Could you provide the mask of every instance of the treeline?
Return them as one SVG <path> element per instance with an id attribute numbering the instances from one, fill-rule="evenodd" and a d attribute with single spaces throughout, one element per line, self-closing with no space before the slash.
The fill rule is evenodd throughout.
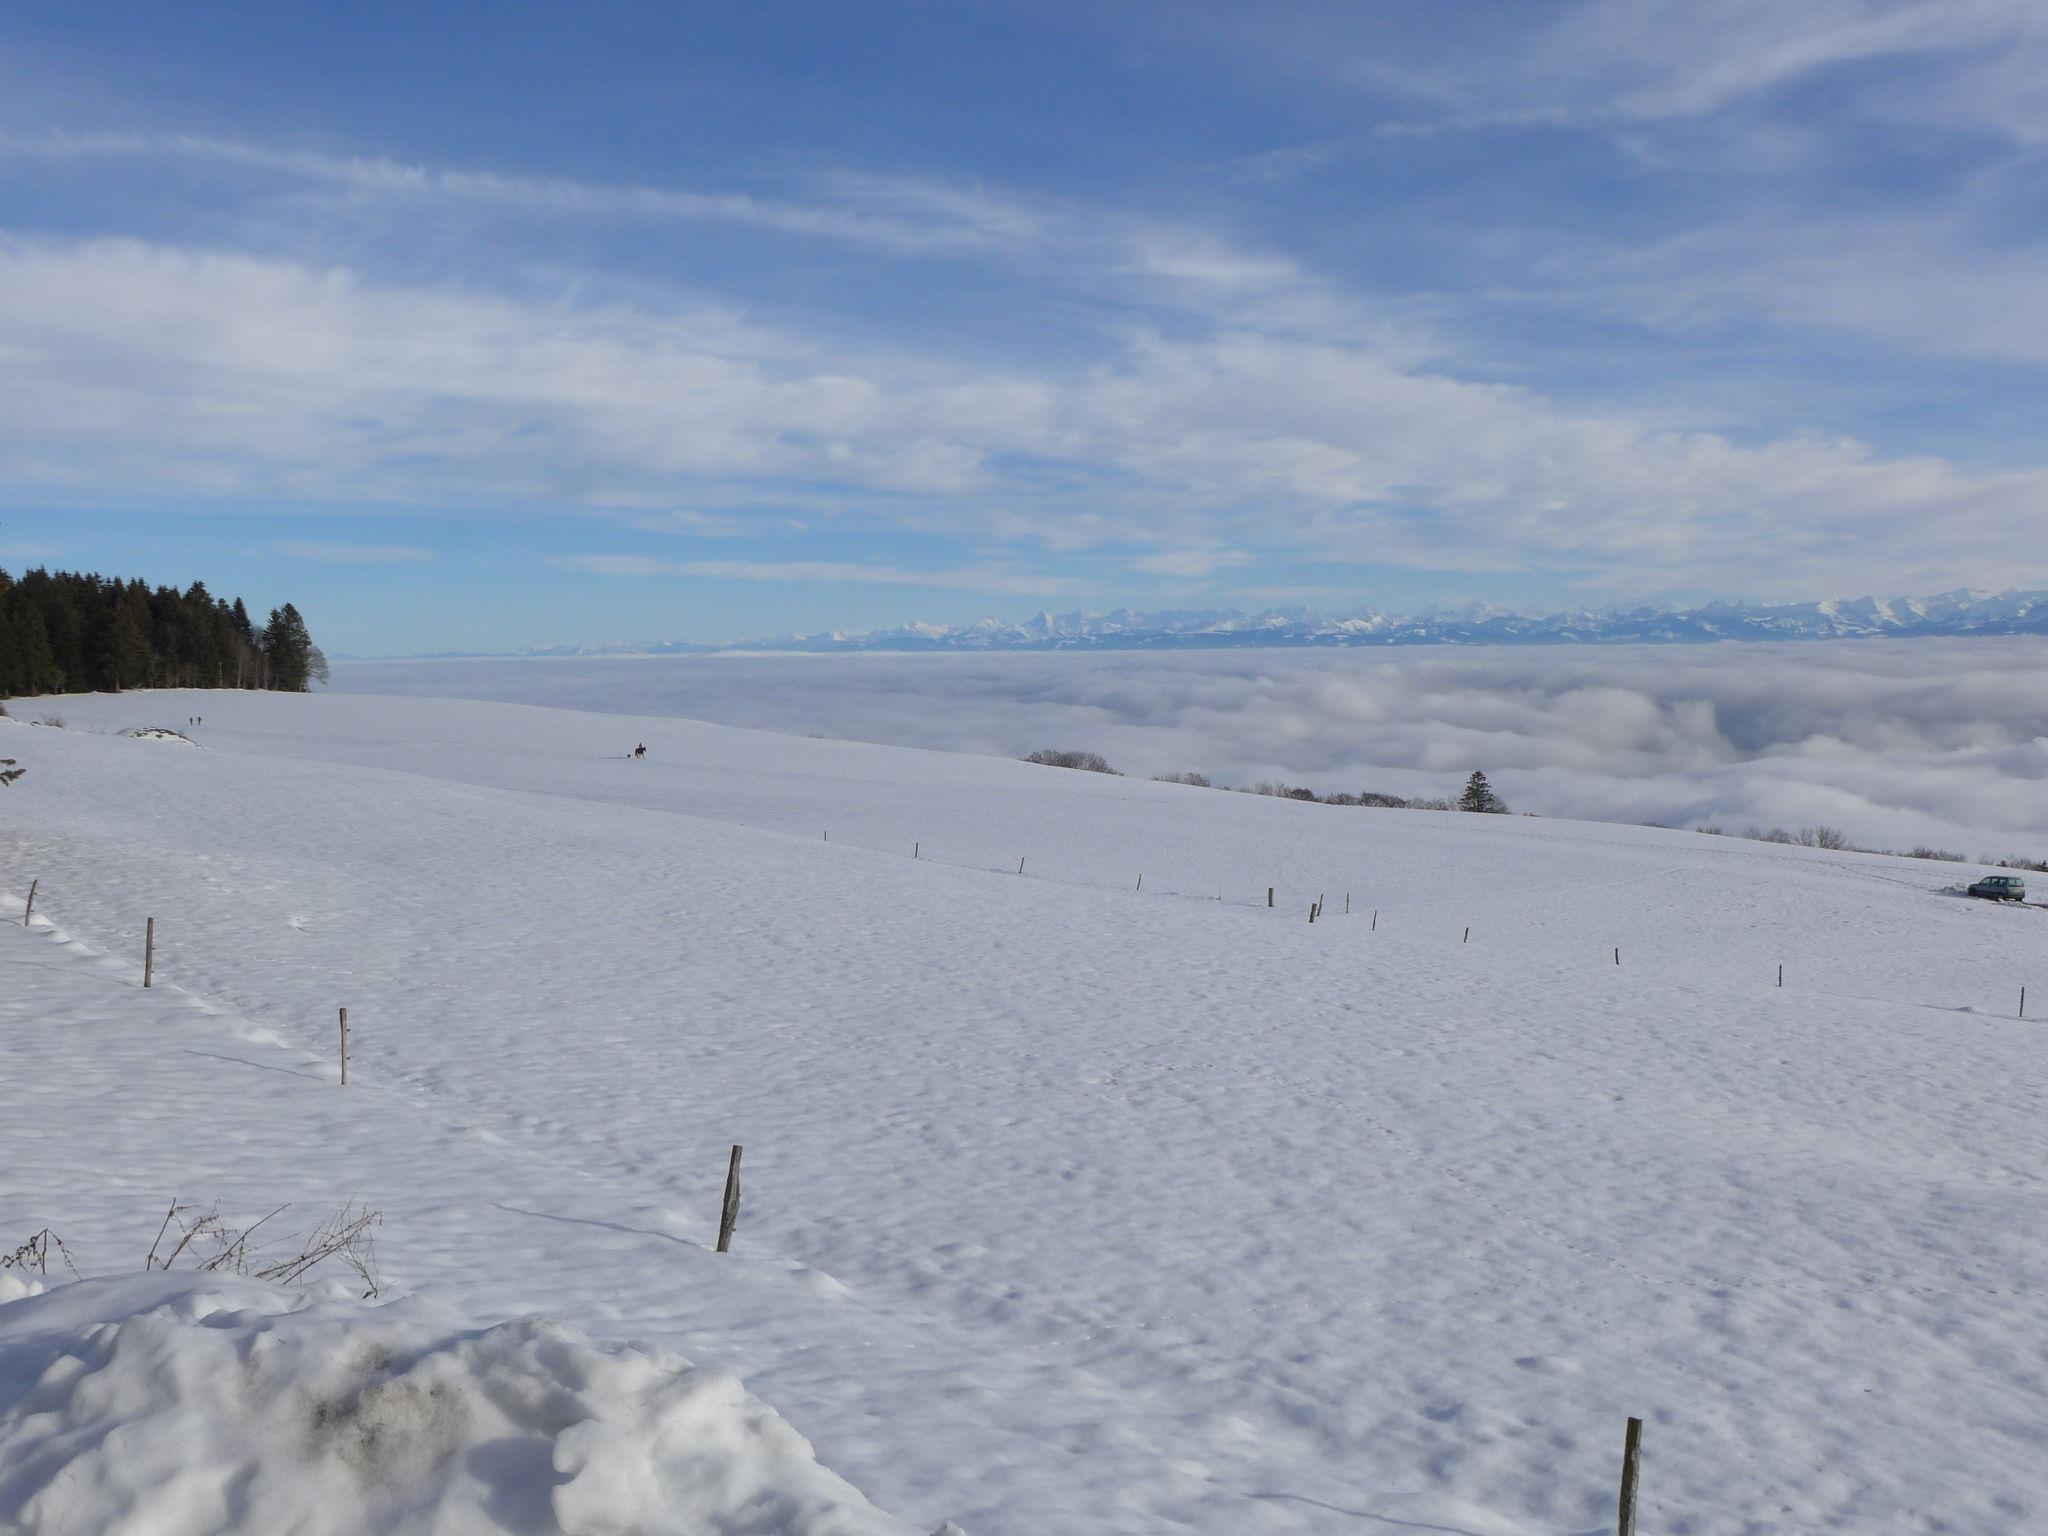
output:
<path id="1" fill-rule="evenodd" d="M 1855 843 L 1843 830 L 1823 825 L 1791 829 L 1776 827 L 1767 829 L 1753 825 L 1739 832 L 1731 833 L 1719 825 L 1701 825 L 1692 829 L 1710 836 L 1731 836 L 1754 841 L 1954 863 L 1972 863 L 1964 853 L 1922 845 L 1903 850 L 1872 847 Z M 1999 856 L 1984 854 L 1974 862 L 1983 866 L 2020 869 L 2048 874 L 2048 860 L 2018 856 Z M 1656 827 L 1662 823 L 1645 823 Z"/>
<path id="2" fill-rule="evenodd" d="M 1155 781 L 1331 805 L 1434 810 L 1453 810 L 1489 814 L 1509 814 L 1509 808 L 1492 788 L 1483 771 L 1474 770 L 1458 798 L 1405 797 L 1377 791 L 1319 793 L 1307 787 L 1263 780 L 1244 787 L 1214 784 L 1205 774 L 1191 771 L 1154 774 Z M 1117 776 L 1122 776 L 1099 753 L 1051 748 L 1035 751 L 1022 760 L 1030 763 Z"/>
<path id="3" fill-rule="evenodd" d="M 1311 788 L 1264 780 L 1243 787 L 1217 784 L 1201 772 L 1187 771 L 1154 774 L 1156 781 L 1331 805 L 1508 814 L 1510 809 L 1494 790 L 1482 771 L 1473 771 L 1457 798 L 1407 797 L 1376 791 L 1318 793 Z M 1925 846 L 1902 850 L 1867 847 L 1854 842 L 1842 829 L 1821 825 L 1793 829 L 1752 827 L 1733 834 L 1716 825 L 1700 825 L 1690 828 L 1704 834 L 1823 849 L 1952 862 L 1968 862 L 1964 854 Z M 1026 762 L 1121 776 L 1099 753 L 1045 748 L 1024 758 Z M 1985 854 L 1976 862 L 1982 865 L 2048 873 L 2048 859 Z M 1638 824 L 1670 830 L 1668 823 L 1648 822 Z"/>
<path id="4" fill-rule="evenodd" d="M 0 569 L 0 698 L 56 693 L 117 691 L 142 687 L 234 688 L 305 692 L 312 682 L 327 681 L 327 664 L 297 609 L 289 603 L 272 610 L 266 623 L 256 626 L 241 599 L 219 599 L 197 581 L 184 591 L 84 573 L 34 569 L 16 579 Z"/>

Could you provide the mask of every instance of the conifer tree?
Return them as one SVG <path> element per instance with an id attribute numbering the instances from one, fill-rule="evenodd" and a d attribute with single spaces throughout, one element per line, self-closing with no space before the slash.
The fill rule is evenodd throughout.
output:
<path id="1" fill-rule="evenodd" d="M 1506 814 L 1509 808 L 1495 793 L 1483 772 L 1475 770 L 1471 775 L 1459 799 L 1457 808 L 1461 811 L 1488 814 Z"/>
<path id="2" fill-rule="evenodd" d="M 304 692 L 309 686 L 313 646 L 303 619 L 293 604 L 287 603 L 272 612 L 264 633 L 263 648 L 269 669 L 269 687 L 281 691 Z"/>
<path id="3" fill-rule="evenodd" d="M 70 691 L 101 691 L 150 686 L 216 687 L 303 686 L 321 677 L 318 654 L 296 609 L 288 603 L 276 611 L 279 656 L 271 659 L 259 644 L 243 603 L 214 598 L 200 582 L 185 590 L 76 572 L 51 572 L 38 567 L 16 579 L 0 570 L 0 698 Z"/>

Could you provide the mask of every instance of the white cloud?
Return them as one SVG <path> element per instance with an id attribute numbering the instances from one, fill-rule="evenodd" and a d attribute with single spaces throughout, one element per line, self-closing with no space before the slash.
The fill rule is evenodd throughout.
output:
<path id="1" fill-rule="evenodd" d="M 1885 458 L 1854 439 L 1796 436 L 1756 444 L 1564 409 L 1536 392 L 1458 379 L 1368 342 L 1310 342 L 1256 330 L 1185 339 L 1124 335 L 1095 367 L 1025 374 L 820 345 L 711 307 L 656 310 L 487 297 L 459 289 L 372 283 L 351 272 L 116 240 L 71 243 L 0 240 L 0 467 L 11 484 L 156 494 L 166 489 L 255 499 L 579 507 L 647 517 L 682 500 L 853 496 L 854 518 L 974 538 L 1032 533 L 1053 550 L 1121 543 L 1159 551 L 1234 549 L 1450 571 L 1555 570 L 1619 591 L 1734 589 L 1760 596 L 1808 596 L 1813 590 L 2048 584 L 2048 550 L 2036 536 L 2048 472 L 1968 475 L 1935 458 Z M 981 589 L 1051 591 L 1057 577 L 967 573 Z"/>

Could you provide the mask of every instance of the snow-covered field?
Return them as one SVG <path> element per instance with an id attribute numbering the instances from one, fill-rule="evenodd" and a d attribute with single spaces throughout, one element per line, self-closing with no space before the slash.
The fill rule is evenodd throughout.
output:
<path id="1" fill-rule="evenodd" d="M 34 702 L 68 729 L 0 724 L 0 751 L 31 771 L 0 799 L 1 1251 L 48 1225 L 88 1275 L 136 1273 L 171 1197 L 306 1226 L 353 1197 L 381 1208 L 385 1292 L 417 1298 L 363 1313 L 362 1329 L 433 1335 L 419 1308 L 481 1328 L 538 1313 L 570 1330 L 558 1355 L 595 1383 L 625 1345 L 736 1373 L 886 1518 L 858 1503 L 757 1407 L 644 1414 L 640 1442 L 724 1438 L 779 1495 L 673 1528 L 765 1532 L 804 1488 L 819 1530 L 926 1530 L 951 1519 L 972 1536 L 1417 1530 L 1495 1536 L 1610 1530 L 1623 1418 L 1644 1417 L 1643 1533 L 2017 1532 L 2048 1527 L 2048 1023 L 2015 1018 L 2021 985 L 2048 1015 L 2048 915 L 1952 895 L 1970 869 L 1608 825 L 1313 806 L 958 756 L 610 715 L 419 699 L 135 694 Z M 543 1515 L 534 1482 L 582 1477 L 558 1442 L 550 1473 L 507 1451 L 496 1488 L 486 1439 L 463 1452 L 487 1499 L 419 1530 L 649 1530 L 624 1514 Z M 32 1436 L 23 1308 L 53 1309 L 64 1289 L 0 1307 L 0 1501 L 18 1501 Z M 144 1279 L 65 1303 L 71 1322 L 162 1304 L 263 1332 L 263 1307 Z M 745 1144 L 745 1198 L 733 1254 L 711 1252 L 728 1147 Z M 119 733 L 201 715 L 197 750 Z M 516 1375 L 538 1325 L 516 1321 L 488 1363 Z M 194 1366 L 198 1418 L 243 1386 Z M 292 1319 L 309 1359 L 343 1301 Z M 351 1010 L 351 1083 L 337 1085 L 335 1008 Z M 155 916 L 158 987 L 139 989 L 144 919 Z"/>

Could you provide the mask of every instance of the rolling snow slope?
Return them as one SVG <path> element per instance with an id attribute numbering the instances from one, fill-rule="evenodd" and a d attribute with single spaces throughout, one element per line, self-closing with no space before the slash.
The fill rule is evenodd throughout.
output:
<path id="1" fill-rule="evenodd" d="M 0 1060 L 11 1102 L 0 1138 L 0 1239 L 53 1225 L 89 1272 L 135 1269 L 171 1193 L 249 1213 L 360 1196 L 385 1210 L 385 1278 L 487 1321 L 533 1312 L 735 1370 L 875 1504 L 925 1529 L 951 1517 L 971 1535 L 1425 1529 L 1490 1535 L 1595 1531 L 1609 1521 L 1622 1417 L 1647 1418 L 1644 1532 L 2016 1531 L 2048 1521 L 2045 1025 L 2012 1018 L 2023 983 L 2048 1013 L 2048 915 L 1958 899 L 1955 867 L 1609 826 L 1301 805 L 1001 762 L 652 720 L 416 699 L 146 694 L 55 701 L 70 730 L 0 725 L 0 742 L 32 770 L 0 803 L 0 915 L 40 876 L 36 929 L 0 929 Z M 747 1192 L 734 1255 L 710 1254 L 726 1146 L 746 1144 Z M 114 734 L 199 713 L 201 752 Z M 333 1082 L 335 1006 L 355 1025 L 350 1088 Z M 141 929 L 155 915 L 161 990 L 138 992 Z"/>

